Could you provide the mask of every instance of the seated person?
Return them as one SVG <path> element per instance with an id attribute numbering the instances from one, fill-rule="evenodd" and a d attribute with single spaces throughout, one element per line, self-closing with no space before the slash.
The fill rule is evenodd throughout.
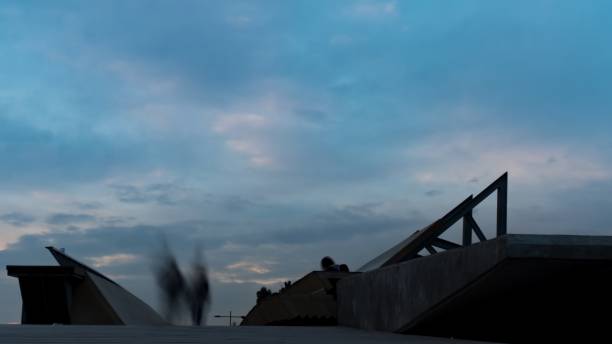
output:
<path id="1" fill-rule="evenodd" d="M 336 264 L 332 258 L 328 256 L 325 256 L 321 261 L 321 267 L 323 271 L 340 272 L 349 272 L 349 267 L 345 264 L 339 264 L 341 265 Z"/>
<path id="2" fill-rule="evenodd" d="M 323 271 L 329 271 L 336 272 L 340 271 L 340 269 L 339 265 L 335 264 L 334 260 L 331 257 L 327 256 L 321 259 L 321 267 Z"/>

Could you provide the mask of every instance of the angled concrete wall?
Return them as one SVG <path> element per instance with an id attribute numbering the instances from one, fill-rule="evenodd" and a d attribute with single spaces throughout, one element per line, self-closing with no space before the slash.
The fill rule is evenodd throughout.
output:
<path id="1" fill-rule="evenodd" d="M 466 249 L 457 249 L 356 275 L 338 282 L 338 318 L 340 324 L 372 330 L 389 331 L 397 331 L 434 305 L 448 297 L 495 266 L 498 261 L 498 246 L 496 242 L 488 241 Z"/>
<path id="2" fill-rule="evenodd" d="M 546 340 L 576 338 L 594 338 L 607 332 L 606 318 L 599 315 L 608 313 L 612 306 L 612 237 L 508 235 L 469 247 L 457 249 L 409 261 L 347 278 L 338 283 L 338 318 L 340 324 L 374 330 L 509 342 L 523 342 L 538 339 Z"/>

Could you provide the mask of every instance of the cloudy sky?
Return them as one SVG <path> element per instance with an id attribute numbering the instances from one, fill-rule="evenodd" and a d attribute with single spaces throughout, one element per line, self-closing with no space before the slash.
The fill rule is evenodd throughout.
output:
<path id="1" fill-rule="evenodd" d="M 43 246 L 54 245 L 99 269 L 157 308 L 157 292 L 152 282 L 150 259 L 164 235 L 186 269 L 197 245 L 203 245 L 212 280 L 212 313 L 246 313 L 254 303 L 256 290 L 265 285 L 273 289 L 316 268 L 321 257 L 328 254 L 354 268 L 434 220 L 468 195 L 477 192 L 505 171 L 509 172 L 509 233 L 611 234 L 612 180 L 612 4 L 607 1 L 313 1 L 2 1 L 0 5 L 0 264 L 55 264 Z M 18 281 L 2 273 L 0 277 L 0 323 L 20 320 Z M 475 214 L 487 234 L 493 233 L 491 209 L 486 204 Z"/>

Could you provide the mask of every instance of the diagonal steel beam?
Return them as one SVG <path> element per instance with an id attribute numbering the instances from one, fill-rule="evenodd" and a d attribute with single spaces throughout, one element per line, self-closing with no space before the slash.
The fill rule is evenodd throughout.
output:
<path id="1" fill-rule="evenodd" d="M 486 240 L 486 238 L 479 226 L 475 220 L 470 211 L 469 215 L 468 213 L 464 218 L 464 222 L 465 221 L 469 222 L 469 225 L 476 235 L 481 242 Z"/>

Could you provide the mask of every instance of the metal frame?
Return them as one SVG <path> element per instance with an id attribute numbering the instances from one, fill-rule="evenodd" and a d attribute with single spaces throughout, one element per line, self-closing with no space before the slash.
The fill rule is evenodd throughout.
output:
<path id="1" fill-rule="evenodd" d="M 507 203 L 508 181 L 508 173 L 506 172 L 482 191 L 475 196 L 471 195 L 444 216 L 420 231 L 411 241 L 398 252 L 386 261 L 382 266 L 386 266 L 398 263 L 407 260 L 420 257 L 419 252 L 425 250 L 430 254 L 437 254 L 439 249 L 446 250 L 472 245 L 472 233 L 475 234 L 479 241 L 483 241 L 487 240 L 472 214 L 472 210 L 495 191 L 497 191 L 497 208 L 496 237 L 507 234 Z M 439 238 L 440 236 L 460 219 L 463 219 L 463 232 L 462 245 Z"/>

